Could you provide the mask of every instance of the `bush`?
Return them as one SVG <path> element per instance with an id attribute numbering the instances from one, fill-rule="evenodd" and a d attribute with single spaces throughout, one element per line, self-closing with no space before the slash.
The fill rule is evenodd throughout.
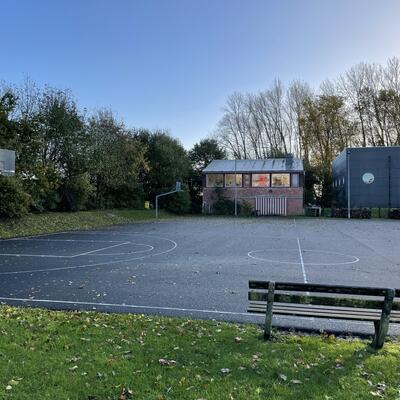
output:
<path id="1" fill-rule="evenodd" d="M 90 182 L 88 174 L 82 174 L 77 176 L 76 176 L 69 179 L 62 185 L 61 190 L 61 204 L 63 209 L 69 211 L 76 211 L 85 210 L 88 204 L 89 199 L 93 193 L 95 189 L 93 185 Z"/>
<path id="2" fill-rule="evenodd" d="M 56 210 L 59 208 L 60 198 L 59 190 L 61 179 L 59 175 L 52 166 L 39 166 L 30 174 L 25 174 L 23 182 L 24 188 L 30 195 L 32 200 L 31 203 L 31 210 L 37 212 L 42 212 L 48 210 Z"/>
<path id="3" fill-rule="evenodd" d="M 389 214 L 389 218 L 394 219 L 400 219 L 400 209 L 392 209 L 394 210 L 390 210 Z"/>
<path id="4" fill-rule="evenodd" d="M 105 196 L 108 207 L 106 208 L 130 208 L 139 209 L 143 208 L 144 204 L 144 194 L 143 185 L 139 184 L 134 184 L 130 185 L 126 184 L 116 189 L 112 190 Z"/>
<path id="5" fill-rule="evenodd" d="M 240 208 L 240 215 L 244 217 L 248 217 L 252 216 L 253 212 L 253 210 L 252 206 L 249 202 L 245 201 L 243 201 Z"/>
<path id="6" fill-rule="evenodd" d="M 5 177 L 0 175 L 0 217 L 5 218 L 19 218 L 28 213 L 30 202 L 30 197 L 24 190 L 20 181 L 15 177 Z"/>
<path id="7" fill-rule="evenodd" d="M 176 214 L 184 214 L 190 212 L 191 208 L 191 199 L 188 190 L 184 190 L 167 197 L 165 200 L 165 208 L 169 211 Z"/>
<path id="8" fill-rule="evenodd" d="M 214 203 L 213 205 L 213 209 L 216 214 L 223 215 L 234 215 L 235 213 L 235 203 L 234 201 L 224 197 L 222 188 L 216 188 L 215 191 L 217 199 Z M 238 215 L 241 211 L 241 206 L 238 202 L 237 207 L 237 209 Z"/>
<path id="9" fill-rule="evenodd" d="M 361 208 L 363 209 L 352 209 L 350 210 L 350 214 L 351 218 L 358 219 L 370 219 L 371 217 L 371 210 L 366 208 Z M 332 208 L 331 212 L 331 216 L 333 217 L 340 218 L 347 218 L 348 216 L 348 210 L 345 208 Z"/>

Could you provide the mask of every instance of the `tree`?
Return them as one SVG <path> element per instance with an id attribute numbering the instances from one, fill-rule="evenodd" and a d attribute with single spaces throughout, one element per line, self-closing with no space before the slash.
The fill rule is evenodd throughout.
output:
<path id="1" fill-rule="evenodd" d="M 142 207 L 144 198 L 143 188 L 141 182 L 142 175 L 148 171 L 148 164 L 145 159 L 145 148 L 131 131 L 126 129 L 123 123 L 118 121 L 110 110 L 100 110 L 89 119 L 87 128 L 91 139 L 90 156 L 90 166 L 89 171 L 92 181 L 96 188 L 95 207 Z"/>
<path id="2" fill-rule="evenodd" d="M 133 131 L 133 137 L 139 141 L 145 150 L 145 158 L 149 168 L 147 171 L 143 171 L 141 179 L 142 180 L 146 196 L 150 200 L 154 200 L 156 194 L 168 191 L 175 186 L 176 181 L 186 182 L 190 172 L 190 160 L 185 150 L 179 141 L 165 132 L 161 131 L 152 132 L 147 130 L 142 129 Z"/>
<path id="3" fill-rule="evenodd" d="M 0 148 L 4 148 L 15 149 L 16 144 L 17 140 L 17 136 L 18 128 L 16 123 L 10 118 L 12 113 L 16 106 L 17 99 L 10 89 L 8 89 L 2 94 L 0 94 Z"/>
<path id="4" fill-rule="evenodd" d="M 355 133 L 353 124 L 349 121 L 343 98 L 333 95 L 323 95 L 315 98 L 307 100 L 304 106 L 304 113 L 300 121 L 301 128 L 303 133 L 303 142 L 309 151 L 310 161 L 309 165 L 310 171 L 314 171 L 317 184 L 314 185 L 314 195 L 318 202 L 323 206 L 330 206 L 332 181 L 331 172 L 331 163 L 338 153 L 351 144 L 353 137 Z"/>
<path id="5" fill-rule="evenodd" d="M 216 139 L 204 139 L 195 144 L 189 152 L 189 157 L 191 164 L 191 170 L 189 180 L 189 188 L 192 204 L 192 211 L 197 213 L 201 212 L 202 202 L 201 192 L 202 190 L 202 170 L 215 159 L 226 159 L 226 152 L 218 143 Z"/>

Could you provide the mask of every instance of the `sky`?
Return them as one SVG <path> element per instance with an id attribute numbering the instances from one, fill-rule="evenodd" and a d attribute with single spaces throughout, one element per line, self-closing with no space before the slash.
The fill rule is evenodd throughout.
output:
<path id="1" fill-rule="evenodd" d="M 359 62 L 385 63 L 388 58 L 400 55 L 400 0 L 149 0 L 2 0 L 0 11 L 0 36 L 2 40 L 0 51 L 0 81 L 18 84 L 28 77 L 39 84 L 71 89 L 80 107 L 90 111 L 105 107 L 110 108 L 130 127 L 143 127 L 151 129 L 167 129 L 188 149 L 195 143 L 213 133 L 222 114 L 222 109 L 228 96 L 234 92 L 255 92 L 266 89 L 277 76 L 286 84 L 295 79 L 305 80 L 316 87 L 326 78 L 334 78 Z"/>

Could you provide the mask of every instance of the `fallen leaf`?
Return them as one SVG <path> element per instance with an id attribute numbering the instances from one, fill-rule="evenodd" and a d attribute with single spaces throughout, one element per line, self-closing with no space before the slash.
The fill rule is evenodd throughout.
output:
<path id="1" fill-rule="evenodd" d="M 127 400 L 132 398 L 133 391 L 128 388 L 123 388 L 120 395 L 119 394 L 118 400 Z"/>
<path id="2" fill-rule="evenodd" d="M 230 373 L 230 369 L 228 368 L 223 368 L 219 371 L 223 374 L 227 374 Z"/>
<path id="3" fill-rule="evenodd" d="M 171 366 L 176 365 L 176 361 L 174 360 L 165 359 L 161 358 L 160 360 L 159 358 L 159 364 L 165 366 Z"/>

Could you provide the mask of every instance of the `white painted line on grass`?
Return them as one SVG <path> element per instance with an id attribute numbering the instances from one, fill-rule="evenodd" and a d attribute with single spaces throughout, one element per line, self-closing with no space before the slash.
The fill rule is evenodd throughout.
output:
<path id="1" fill-rule="evenodd" d="M 299 253 L 301 265 L 303 277 L 304 283 L 307 283 L 307 277 L 304 264 L 303 257 L 302 253 L 301 248 L 299 237 L 297 237 L 297 241 Z"/>
<path id="2" fill-rule="evenodd" d="M 85 302 L 78 301 L 58 300 L 37 299 L 21 298 L 14 298 L 0 297 L 0 301 L 8 301 L 25 302 L 57 304 L 76 305 L 82 305 L 98 307 L 116 307 L 121 308 L 144 309 L 149 310 L 172 311 L 190 312 L 203 313 L 221 314 L 236 315 L 240 315 L 249 316 L 254 314 L 235 312 L 230 311 L 210 310 L 196 309 L 188 308 L 166 307 L 157 306 L 139 305 L 123 304 L 107 303 Z"/>
<path id="3" fill-rule="evenodd" d="M 113 248 L 124 245 L 130 244 L 132 242 L 125 242 L 121 243 L 109 246 L 103 248 L 97 249 L 90 251 L 82 253 L 72 256 L 72 258 L 88 255 L 92 253 L 94 253 L 105 250 L 112 248 Z"/>

